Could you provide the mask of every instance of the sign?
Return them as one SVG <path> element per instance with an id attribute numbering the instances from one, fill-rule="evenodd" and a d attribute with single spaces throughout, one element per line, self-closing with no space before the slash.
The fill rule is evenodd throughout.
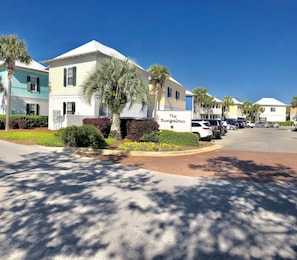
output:
<path id="1" fill-rule="evenodd" d="M 156 121 L 157 121 L 160 127 L 158 128 L 161 130 L 170 130 L 178 132 L 191 132 L 192 111 L 157 111 L 156 117 Z"/>

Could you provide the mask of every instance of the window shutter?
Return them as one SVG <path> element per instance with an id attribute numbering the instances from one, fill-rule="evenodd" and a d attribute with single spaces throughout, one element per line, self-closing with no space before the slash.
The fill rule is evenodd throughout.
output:
<path id="1" fill-rule="evenodd" d="M 67 70 L 68 69 L 64 68 L 64 86 L 65 88 L 67 86 L 66 82 L 67 84 Z"/>
<path id="2" fill-rule="evenodd" d="M 75 114 L 75 102 L 72 102 L 72 114 Z"/>
<path id="3" fill-rule="evenodd" d="M 76 67 L 71 68 L 73 69 L 73 86 L 76 86 Z"/>
<path id="4" fill-rule="evenodd" d="M 66 113 L 66 102 L 63 102 L 63 115 L 67 114 Z"/>
<path id="5" fill-rule="evenodd" d="M 30 76 L 27 76 L 27 91 L 31 92 L 31 87 Z"/>
<path id="6" fill-rule="evenodd" d="M 30 113 L 29 108 L 30 108 L 28 103 L 27 105 L 26 103 L 26 114 L 29 115 L 29 111 Z"/>
<path id="7" fill-rule="evenodd" d="M 40 105 L 38 104 L 36 104 L 36 115 L 39 115 L 40 107 Z"/>
<path id="8" fill-rule="evenodd" d="M 37 91 L 40 92 L 40 80 L 38 76 L 37 79 Z"/>

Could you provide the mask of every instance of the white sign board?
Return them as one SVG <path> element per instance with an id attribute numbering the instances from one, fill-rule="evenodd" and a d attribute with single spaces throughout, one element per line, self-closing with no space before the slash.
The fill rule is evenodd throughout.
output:
<path id="1" fill-rule="evenodd" d="M 158 128 L 161 130 L 171 130 L 177 132 L 191 132 L 192 111 L 157 111 L 156 117 L 156 121 L 157 121 L 160 127 Z"/>

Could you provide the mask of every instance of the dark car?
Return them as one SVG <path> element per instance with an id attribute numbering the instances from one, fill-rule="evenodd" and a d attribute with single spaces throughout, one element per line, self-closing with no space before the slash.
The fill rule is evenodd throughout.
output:
<path id="1" fill-rule="evenodd" d="M 217 138 L 218 140 L 220 138 L 225 134 L 224 129 L 224 128 L 221 121 L 219 120 L 208 120 L 212 128 L 213 136 L 213 138 Z"/>
<path id="2" fill-rule="evenodd" d="M 238 126 L 240 128 L 244 128 L 245 126 L 245 125 L 244 121 L 240 120 L 237 120 Z"/>

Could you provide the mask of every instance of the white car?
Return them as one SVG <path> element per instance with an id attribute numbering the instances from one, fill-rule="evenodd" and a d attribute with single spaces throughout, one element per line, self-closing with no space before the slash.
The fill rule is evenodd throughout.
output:
<path id="1" fill-rule="evenodd" d="M 247 121 L 246 126 L 252 128 L 256 127 L 255 126 L 255 122 L 249 121 Z"/>
<path id="2" fill-rule="evenodd" d="M 193 120 L 192 123 L 192 132 L 198 135 L 198 139 L 205 139 L 210 141 L 212 139 L 213 131 L 212 133 L 212 128 L 209 124 L 209 122 L 205 121 L 198 121 Z"/>

